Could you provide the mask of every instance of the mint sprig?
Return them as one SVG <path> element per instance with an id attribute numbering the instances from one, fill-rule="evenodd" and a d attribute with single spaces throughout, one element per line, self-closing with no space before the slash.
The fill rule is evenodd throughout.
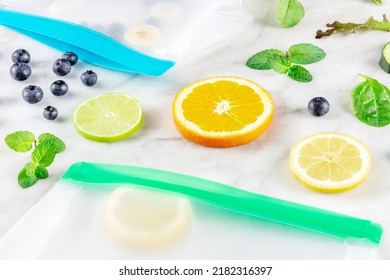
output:
<path id="1" fill-rule="evenodd" d="M 247 66 L 253 69 L 260 70 L 269 70 L 271 69 L 280 74 L 286 74 L 293 79 L 300 82 L 309 82 L 312 80 L 312 76 L 307 69 L 298 64 L 311 64 L 322 60 L 327 54 L 320 48 L 314 45 L 306 43 L 292 45 L 286 53 L 276 49 L 267 49 L 257 53 L 250 57 L 246 63 Z"/>
<path id="2" fill-rule="evenodd" d="M 66 148 L 65 143 L 57 137 L 49 133 L 41 134 L 37 140 L 33 133 L 28 131 L 17 131 L 5 136 L 5 142 L 8 147 L 17 152 L 24 153 L 30 151 L 34 146 L 31 156 L 31 162 L 28 162 L 18 174 L 18 182 L 21 188 L 27 188 L 33 185 L 39 180 L 48 178 L 49 174 L 46 167 L 50 166 L 54 160 L 57 154 L 63 152 Z"/>

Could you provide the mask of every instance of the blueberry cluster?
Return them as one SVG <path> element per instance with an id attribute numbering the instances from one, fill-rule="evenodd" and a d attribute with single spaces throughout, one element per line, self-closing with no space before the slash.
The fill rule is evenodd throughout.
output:
<path id="1" fill-rule="evenodd" d="M 14 63 L 10 69 L 10 76 L 17 81 L 26 81 L 31 75 L 31 69 L 28 63 L 30 62 L 31 58 L 29 52 L 23 49 L 18 49 L 13 52 L 11 58 Z M 72 52 L 65 52 L 61 58 L 54 61 L 52 68 L 53 72 L 59 76 L 65 76 L 71 72 L 72 68 L 78 61 L 78 56 Z M 27 103 L 34 104 L 40 102 L 43 98 L 44 94 L 42 88 L 36 85 L 28 85 L 22 91 L 22 97 Z M 64 80 L 56 80 L 51 84 L 50 89 L 51 93 L 56 96 L 63 96 L 68 92 L 69 88 L 67 84 Z M 82 83 L 87 86 L 92 86 L 96 84 L 97 80 L 97 74 L 90 69 L 82 74 L 80 78 Z M 54 120 L 58 115 L 58 110 L 52 106 L 47 106 L 43 111 L 43 116 L 49 120 Z"/>
<path id="2" fill-rule="evenodd" d="M 12 54 L 11 58 L 14 63 L 11 67 L 10 70 L 10 76 L 14 79 L 18 81 L 22 81 L 26 80 L 30 77 L 31 73 L 31 69 L 29 65 L 28 64 L 30 61 L 30 55 L 26 50 L 22 49 L 15 50 Z"/>

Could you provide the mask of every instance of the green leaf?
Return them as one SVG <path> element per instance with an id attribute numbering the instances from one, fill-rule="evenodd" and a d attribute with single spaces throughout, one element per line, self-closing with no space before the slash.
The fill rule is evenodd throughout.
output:
<path id="1" fill-rule="evenodd" d="M 301 3 L 297 0 L 279 0 L 276 15 L 278 22 L 281 27 L 287 28 L 292 27 L 299 23 L 302 18 L 303 18 L 305 13 L 304 8 Z"/>
<path id="2" fill-rule="evenodd" d="M 8 147 L 17 152 L 25 152 L 29 151 L 32 147 L 33 142 L 35 141 L 35 138 L 34 134 L 28 131 L 17 131 L 7 135 L 5 138 L 5 143 L 6 143 Z"/>
<path id="3" fill-rule="evenodd" d="M 288 51 L 289 57 L 290 60 L 295 63 L 300 64 L 309 64 L 317 62 L 323 59 L 326 55 L 326 53 L 320 48 L 314 45 L 307 43 L 303 43 L 301 44 L 297 44 L 290 47 Z"/>
<path id="4" fill-rule="evenodd" d="M 352 90 L 351 95 L 351 100 L 352 110 L 355 116 L 361 121 L 369 125 L 377 127 L 382 127 L 388 125 L 390 122 L 390 90 L 385 86 L 376 80 L 366 76 L 360 75 L 366 80 L 359 84 Z"/>
<path id="5" fill-rule="evenodd" d="M 21 188 L 26 188 L 30 187 L 35 184 L 38 180 L 37 176 L 35 174 L 36 164 L 32 163 L 27 163 L 23 169 L 22 169 L 18 175 L 18 182 Z"/>
<path id="6" fill-rule="evenodd" d="M 56 153 L 60 153 L 64 151 L 66 148 L 66 146 L 64 142 L 60 139 L 52 134 L 48 133 L 43 133 L 45 134 L 41 134 L 38 138 L 38 140 L 40 143 L 48 140 L 52 140 L 56 141 L 54 143 L 56 147 Z"/>
<path id="7" fill-rule="evenodd" d="M 285 74 L 290 69 L 291 65 L 291 61 L 290 61 L 283 55 L 284 56 L 277 55 L 273 54 L 275 55 L 271 55 L 268 60 L 270 67 L 275 71 L 281 74 Z"/>
<path id="8" fill-rule="evenodd" d="M 33 176 L 35 175 L 36 165 L 37 167 L 36 163 L 30 162 L 31 163 L 27 163 L 24 168 L 26 172 L 27 175 L 29 176 Z"/>
<path id="9" fill-rule="evenodd" d="M 50 165 L 54 160 L 56 153 L 57 149 L 56 140 L 54 139 L 50 139 L 39 143 L 37 147 L 34 150 L 32 154 L 32 161 L 44 167 L 46 167 Z"/>
<path id="10" fill-rule="evenodd" d="M 301 66 L 297 65 L 293 65 L 289 70 L 288 72 L 288 76 L 297 81 L 302 82 L 309 82 L 312 80 L 312 76 L 308 70 Z"/>
<path id="11" fill-rule="evenodd" d="M 377 5 L 381 5 L 382 4 L 382 0 L 373 0 L 371 1 Z"/>
<path id="12" fill-rule="evenodd" d="M 35 172 L 35 176 L 39 179 L 44 179 L 48 178 L 49 174 L 47 169 L 44 167 L 39 165 L 37 166 L 36 167 Z"/>
<path id="13" fill-rule="evenodd" d="M 247 66 L 253 69 L 262 70 L 267 70 L 272 69 L 270 64 L 269 61 L 270 57 L 274 57 L 278 56 L 285 57 L 285 55 L 282 51 L 275 49 L 267 49 L 252 55 L 254 56 L 250 57 L 246 63 Z"/>

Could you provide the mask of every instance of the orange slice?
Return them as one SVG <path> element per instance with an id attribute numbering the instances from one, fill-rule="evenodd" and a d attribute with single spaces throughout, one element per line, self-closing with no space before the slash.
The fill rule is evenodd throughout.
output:
<path id="1" fill-rule="evenodd" d="M 273 102 L 270 94 L 259 85 L 252 81 L 238 77 L 224 76 L 200 80 L 188 85 L 179 91 L 174 100 L 173 105 L 173 116 L 175 124 L 179 132 L 185 137 L 190 140 L 203 145 L 215 147 L 230 147 L 245 144 L 255 139 L 262 134 L 269 125 L 272 119 L 274 108 Z"/>

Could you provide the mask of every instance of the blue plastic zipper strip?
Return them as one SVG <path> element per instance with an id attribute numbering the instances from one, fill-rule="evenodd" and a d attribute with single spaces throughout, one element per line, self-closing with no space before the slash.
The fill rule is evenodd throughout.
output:
<path id="1" fill-rule="evenodd" d="M 63 21 L 4 9 L 0 9 L 0 24 L 39 41 L 45 44 L 62 51 L 74 51 L 83 60 L 89 63 L 113 70 L 130 73 L 139 73 L 156 76 L 161 75 L 171 68 L 175 63 L 174 61 L 160 59 L 144 54 L 129 47 L 101 33 L 89 28 L 76 24 Z"/>

